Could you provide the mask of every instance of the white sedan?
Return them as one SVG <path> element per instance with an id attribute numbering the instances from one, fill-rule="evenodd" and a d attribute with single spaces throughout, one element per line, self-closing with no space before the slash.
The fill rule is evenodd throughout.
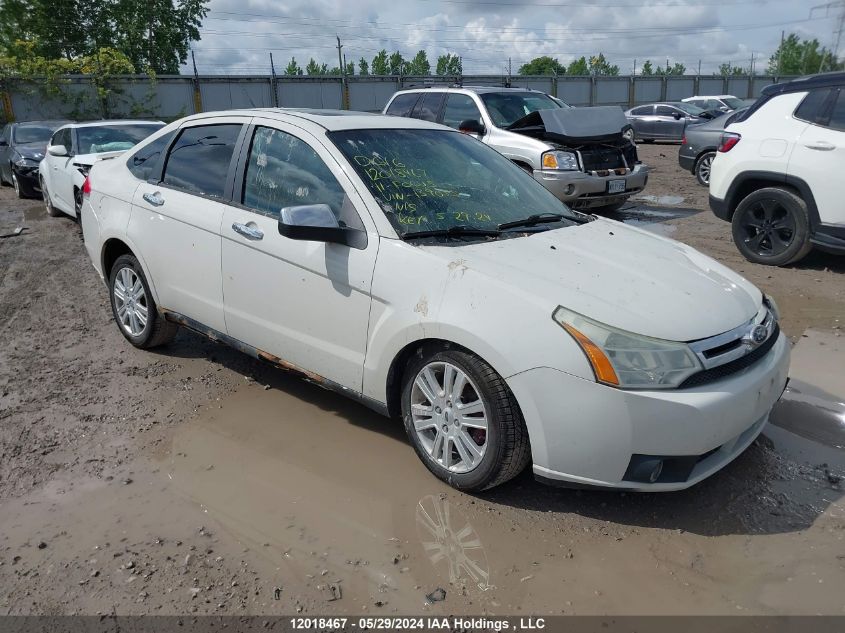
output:
<path id="1" fill-rule="evenodd" d="M 532 461 L 535 476 L 545 482 L 639 490 L 669 490 L 689 487 L 728 464 L 759 435 L 787 382 L 789 343 L 779 329 L 776 304 L 741 276 L 688 246 L 614 221 L 573 212 L 516 165 L 477 140 L 452 129 L 419 120 L 339 112 L 274 109 L 204 113 L 172 123 L 125 156 L 95 164 L 84 186 L 82 227 L 91 260 L 108 287 L 115 321 L 128 342 L 143 349 L 167 343 L 182 325 L 342 393 L 402 422 L 421 461 L 438 477 L 459 489 L 477 491 L 508 481 Z"/>
<path id="2" fill-rule="evenodd" d="M 51 137 L 46 154 L 39 166 L 39 179 L 42 193 L 49 216 L 55 216 L 64 213 L 78 218 L 82 200 L 81 189 L 86 175 L 94 162 L 119 155 L 164 126 L 162 121 L 103 120 L 85 123 L 72 123 L 59 128 Z"/>

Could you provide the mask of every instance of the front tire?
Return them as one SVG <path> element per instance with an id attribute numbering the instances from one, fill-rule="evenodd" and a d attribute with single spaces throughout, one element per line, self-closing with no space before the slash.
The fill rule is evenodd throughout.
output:
<path id="1" fill-rule="evenodd" d="M 18 199 L 25 199 L 26 197 L 23 191 L 23 189 L 16 174 L 12 171 L 12 184 L 14 188 L 15 193 Z"/>
<path id="2" fill-rule="evenodd" d="M 57 217 L 61 215 L 61 211 L 55 208 L 53 204 L 49 193 L 43 178 L 40 178 L 40 182 L 43 201 L 44 199 L 45 206 L 48 216 L 53 217 Z"/>
<path id="3" fill-rule="evenodd" d="M 740 202 L 732 218 L 732 233 L 734 241 L 741 254 L 750 261 L 766 265 L 781 266 L 796 262 L 806 256 L 813 249 L 810 240 L 809 217 L 806 202 L 794 192 L 777 187 L 766 187 L 750 194 Z"/>
<path id="4" fill-rule="evenodd" d="M 137 259 L 133 255 L 127 254 L 119 257 L 113 265 L 109 279 L 110 298 L 114 317 L 119 329 L 123 335 L 133 346 L 143 349 L 148 349 L 168 343 L 174 338 L 178 330 L 178 325 L 167 321 L 159 313 L 143 271 Z"/>
<path id="5" fill-rule="evenodd" d="M 481 491 L 504 483 L 519 474 L 531 459 L 528 433 L 516 400 L 504 381 L 489 364 L 471 353 L 451 349 L 421 348 L 408 364 L 403 379 L 401 408 L 407 434 L 418 456 L 433 474 L 456 489 L 466 491 Z"/>
<path id="6" fill-rule="evenodd" d="M 709 187 L 709 182 L 712 162 L 716 155 L 716 152 L 707 152 L 697 159 L 695 166 L 695 175 L 697 180 L 702 186 Z"/>

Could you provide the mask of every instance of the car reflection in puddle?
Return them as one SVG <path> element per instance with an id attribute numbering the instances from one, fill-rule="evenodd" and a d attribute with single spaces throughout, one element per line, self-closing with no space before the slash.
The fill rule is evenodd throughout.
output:
<path id="1" fill-rule="evenodd" d="M 489 564 L 484 547 L 477 532 L 459 510 L 450 504 L 448 500 L 434 495 L 429 495 L 421 498 L 416 508 L 417 533 L 424 551 L 437 572 L 445 580 L 447 572 L 449 584 L 454 584 L 463 579 L 471 580 L 481 591 L 491 588 Z"/>

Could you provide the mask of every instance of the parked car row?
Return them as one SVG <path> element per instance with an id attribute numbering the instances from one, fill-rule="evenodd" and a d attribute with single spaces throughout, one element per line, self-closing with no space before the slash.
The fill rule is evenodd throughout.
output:
<path id="1" fill-rule="evenodd" d="M 79 123 L 63 120 L 8 123 L 0 134 L 0 183 L 13 185 L 19 198 L 43 196 L 51 216 L 62 212 L 73 216 L 77 216 L 81 200 L 81 187 L 88 170 L 94 162 L 116 152 L 122 153 L 165 125 L 160 121 L 107 120 Z"/>
<path id="2" fill-rule="evenodd" d="M 602 182 L 598 200 L 628 192 L 610 190 L 613 180 L 629 180 L 639 163 L 627 157 L 634 147 L 622 137 L 624 122 L 600 108 L 571 120 L 568 109 L 534 107 L 543 97 L 526 91 L 462 90 L 400 92 L 387 107 L 403 117 L 316 110 L 242 110 L 194 115 L 168 125 L 125 153 L 94 162 L 82 187 L 82 225 L 85 249 L 106 284 L 116 325 L 130 344 L 143 349 L 165 344 L 184 326 L 342 393 L 404 424 L 410 442 L 427 469 L 457 489 L 479 491 L 512 479 L 531 462 L 536 478 L 554 484 L 654 491 L 687 488 L 727 465 L 756 439 L 786 384 L 790 345 L 779 329 L 777 305 L 741 276 L 686 245 L 611 220 L 571 210 L 545 182 L 567 171 L 577 174 L 569 184 Z M 501 143 L 512 155 L 491 149 Z"/>

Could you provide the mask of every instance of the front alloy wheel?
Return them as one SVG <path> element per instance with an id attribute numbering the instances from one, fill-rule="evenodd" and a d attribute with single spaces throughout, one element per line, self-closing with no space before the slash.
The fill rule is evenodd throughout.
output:
<path id="1" fill-rule="evenodd" d="M 530 461 L 530 447 L 527 430 L 518 405 L 506 382 L 487 362 L 467 351 L 429 343 L 415 351 L 404 371 L 401 399 L 402 416 L 408 437 L 419 457 L 432 473 L 455 488 L 466 491 L 479 491 L 496 486 L 518 475 Z"/>
<path id="2" fill-rule="evenodd" d="M 486 452 L 488 424 L 486 408 L 477 388 L 470 378 L 459 368 L 447 362 L 432 362 L 421 369 L 414 381 L 411 396 L 411 410 L 415 432 L 419 440 L 431 459 L 441 467 L 451 472 L 466 473 L 477 467 Z"/>

